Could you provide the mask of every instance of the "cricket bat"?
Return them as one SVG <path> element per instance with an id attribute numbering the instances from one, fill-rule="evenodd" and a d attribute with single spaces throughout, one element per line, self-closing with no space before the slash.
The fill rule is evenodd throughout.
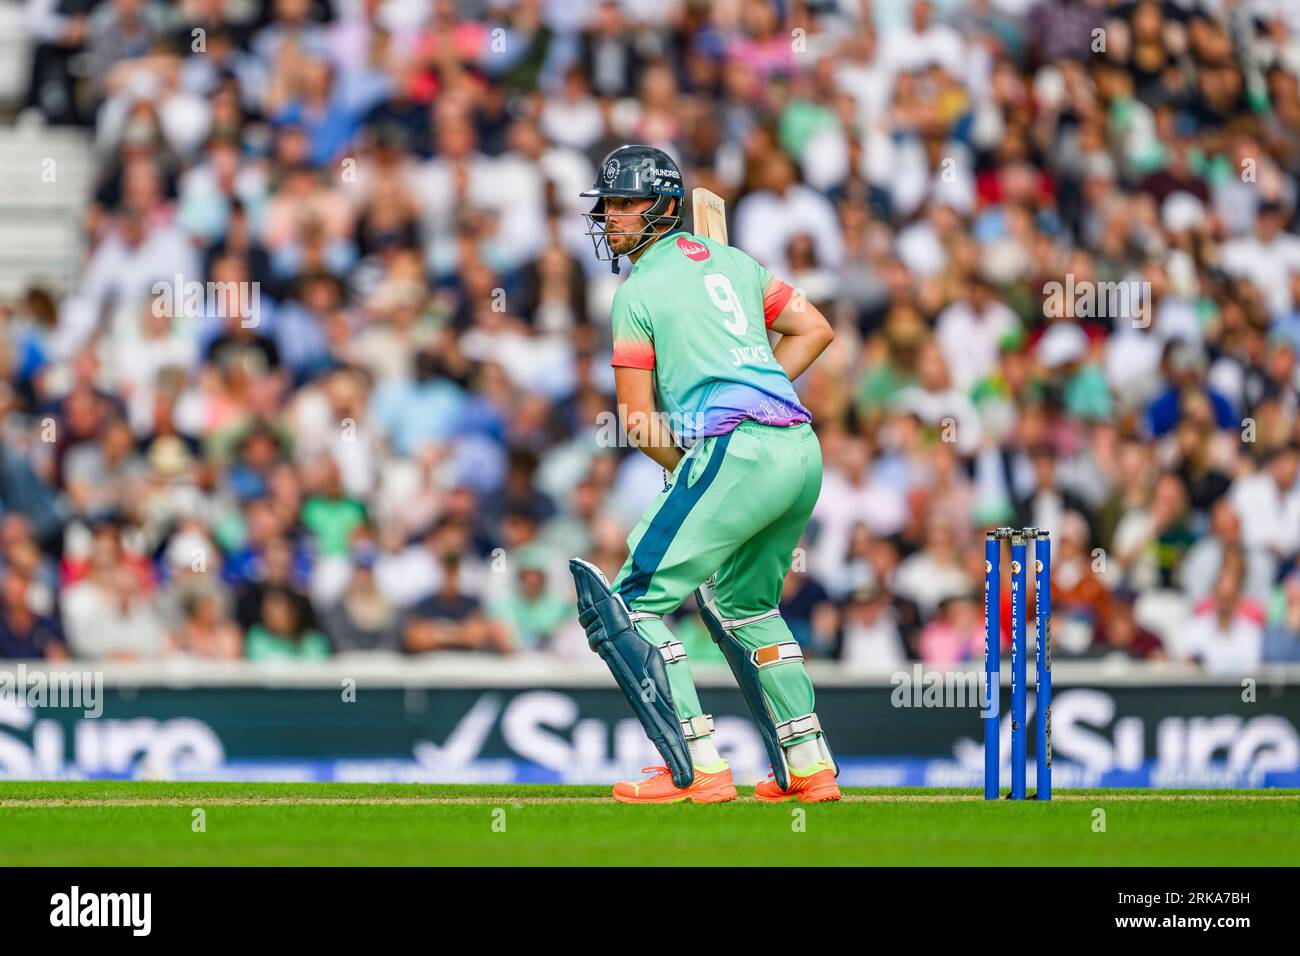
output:
<path id="1" fill-rule="evenodd" d="M 726 244 L 728 241 L 724 199 L 706 188 L 695 188 L 692 192 L 692 204 L 694 225 L 696 234 L 705 236 Z"/>

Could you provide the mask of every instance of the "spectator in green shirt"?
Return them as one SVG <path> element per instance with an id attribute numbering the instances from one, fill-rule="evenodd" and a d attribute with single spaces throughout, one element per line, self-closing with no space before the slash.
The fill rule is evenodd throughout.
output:
<path id="1" fill-rule="evenodd" d="M 538 553 L 526 550 L 518 556 L 518 582 L 513 594 L 493 604 L 489 610 L 490 616 L 505 625 L 509 630 L 516 648 L 520 650 L 544 650 L 556 630 L 571 617 L 571 603 L 566 597 L 549 590 L 544 562 Z"/>
<path id="2" fill-rule="evenodd" d="M 305 626 L 292 594 L 285 589 L 273 587 L 264 592 L 259 620 L 250 629 L 245 640 L 245 655 L 251 661 L 279 660 L 323 660 L 331 654 L 328 639 L 318 631 Z"/>
<path id="3" fill-rule="evenodd" d="M 325 459 L 318 467 L 322 486 L 304 502 L 301 515 L 302 524 L 315 534 L 319 544 L 318 552 L 321 557 L 348 556 L 350 548 L 350 539 L 354 530 L 366 522 L 366 509 L 363 503 L 347 495 L 343 489 L 338 464 L 331 459 Z"/>

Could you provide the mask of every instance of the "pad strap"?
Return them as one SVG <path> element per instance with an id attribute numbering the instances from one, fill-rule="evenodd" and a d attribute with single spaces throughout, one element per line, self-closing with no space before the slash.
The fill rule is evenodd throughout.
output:
<path id="1" fill-rule="evenodd" d="M 779 608 L 773 608 L 760 614 L 749 617 L 732 619 L 724 619 L 720 622 L 723 628 L 730 630 L 746 626 L 779 615 Z"/>
<path id="2" fill-rule="evenodd" d="M 815 713 L 809 713 L 789 720 L 776 725 L 777 736 L 783 744 L 790 739 L 812 733 L 821 733 L 821 725 Z"/>
<path id="3" fill-rule="evenodd" d="M 659 651 L 666 664 L 670 664 L 687 659 L 687 654 L 683 644 L 677 640 L 670 640 L 659 646 Z"/>
<path id="4" fill-rule="evenodd" d="M 714 723 L 712 715 L 705 714 L 681 720 L 683 732 L 687 740 L 698 739 L 712 735 L 714 731 Z"/>

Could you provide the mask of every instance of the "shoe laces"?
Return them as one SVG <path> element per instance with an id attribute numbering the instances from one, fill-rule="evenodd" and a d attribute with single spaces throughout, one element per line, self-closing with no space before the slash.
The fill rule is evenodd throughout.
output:
<path id="1" fill-rule="evenodd" d="M 671 770 L 666 766 L 661 765 L 659 766 L 651 766 L 641 768 L 640 772 L 644 774 L 652 774 L 653 776 L 657 776 L 667 774 L 671 774 Z"/>

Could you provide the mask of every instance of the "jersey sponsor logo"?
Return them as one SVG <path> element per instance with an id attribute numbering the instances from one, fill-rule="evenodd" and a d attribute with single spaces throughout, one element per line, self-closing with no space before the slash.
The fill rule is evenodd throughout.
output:
<path id="1" fill-rule="evenodd" d="M 680 251 L 691 260 L 696 261 L 703 261 L 708 259 L 710 255 L 708 248 L 701 243 L 685 237 L 678 237 L 676 243 Z"/>

